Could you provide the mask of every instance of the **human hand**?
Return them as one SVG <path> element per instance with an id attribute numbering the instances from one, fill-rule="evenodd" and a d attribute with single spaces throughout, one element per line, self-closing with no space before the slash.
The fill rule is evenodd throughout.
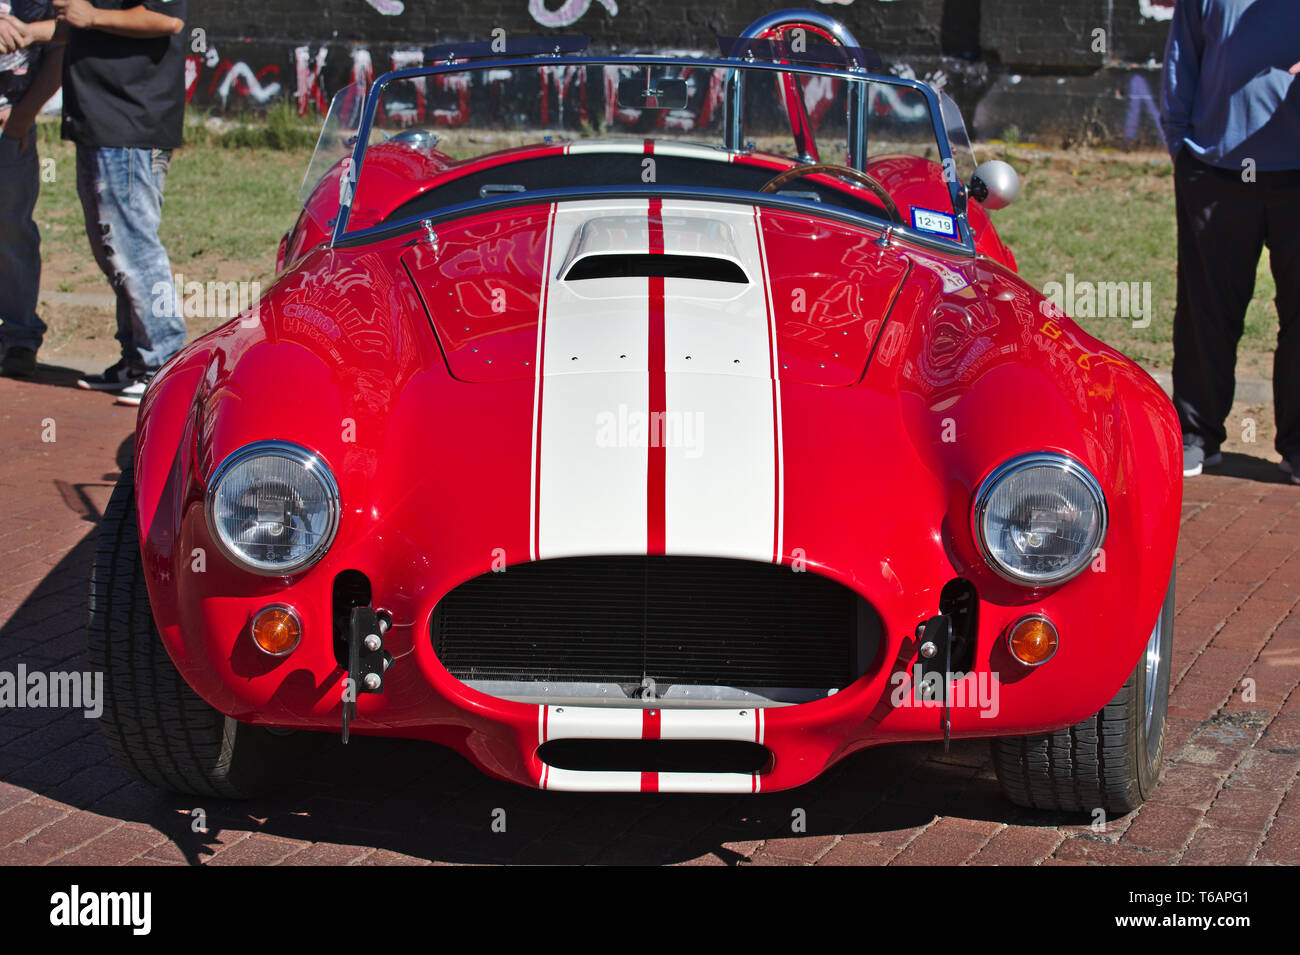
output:
<path id="1" fill-rule="evenodd" d="M 53 6 L 58 20 L 66 23 L 72 27 L 88 29 L 95 27 L 96 9 L 88 0 L 53 0 Z"/>
<path id="2" fill-rule="evenodd" d="M 28 46 L 31 42 L 31 36 L 24 23 L 11 15 L 5 14 L 0 14 L 0 53 L 11 53 Z"/>
<path id="3" fill-rule="evenodd" d="M 1293 75 L 1300 74 L 1300 62 L 1298 62 L 1289 69 L 1289 73 Z"/>

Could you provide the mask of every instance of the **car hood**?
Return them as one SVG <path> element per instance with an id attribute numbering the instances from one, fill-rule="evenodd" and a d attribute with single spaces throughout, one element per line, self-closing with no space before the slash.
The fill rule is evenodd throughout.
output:
<path id="1" fill-rule="evenodd" d="M 842 387 L 858 382 L 908 269 L 906 259 L 879 248 L 869 234 L 845 225 L 740 205 L 678 200 L 606 200 L 512 209 L 437 228 L 406 249 L 401 260 L 422 300 L 453 376 L 466 383 L 532 379 L 539 363 L 545 377 L 600 373 L 640 375 L 718 375 Z"/>

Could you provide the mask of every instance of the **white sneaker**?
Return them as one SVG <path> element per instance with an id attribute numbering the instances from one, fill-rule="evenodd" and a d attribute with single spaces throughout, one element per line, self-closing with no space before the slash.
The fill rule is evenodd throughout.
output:
<path id="1" fill-rule="evenodd" d="M 138 375 L 134 375 L 124 359 L 119 361 L 98 374 L 86 374 L 77 381 L 78 388 L 90 390 L 111 391 L 119 391 L 132 383 Z"/>
<path id="2" fill-rule="evenodd" d="M 1183 477 L 1200 476 L 1205 466 L 1213 467 L 1222 463 L 1222 454 L 1216 451 L 1207 457 L 1202 447 L 1197 445 L 1185 445 L 1183 456 Z"/>
<path id="3" fill-rule="evenodd" d="M 119 392 L 114 403 L 129 406 L 139 406 L 155 373 L 149 372 L 133 381 Z"/>

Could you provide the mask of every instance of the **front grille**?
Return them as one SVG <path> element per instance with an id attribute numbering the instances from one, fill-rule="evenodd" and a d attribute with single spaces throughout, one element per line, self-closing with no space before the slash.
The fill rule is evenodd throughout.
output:
<path id="1" fill-rule="evenodd" d="M 816 688 L 820 694 L 847 686 L 871 663 L 879 636 L 878 620 L 870 607 L 848 588 L 811 572 L 796 573 L 789 567 L 748 561 L 712 558 L 619 556 L 554 559 L 511 566 L 505 572 L 484 574 L 453 589 L 439 604 L 433 619 L 433 646 L 445 668 L 463 682 L 615 686 L 625 697 L 655 698 L 672 695 L 671 687 Z"/>

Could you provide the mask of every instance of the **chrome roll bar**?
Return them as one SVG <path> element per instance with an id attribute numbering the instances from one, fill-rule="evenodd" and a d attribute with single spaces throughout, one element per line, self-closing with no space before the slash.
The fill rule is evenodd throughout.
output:
<path id="1" fill-rule="evenodd" d="M 843 23 L 822 12 L 795 8 L 788 8 L 762 16 L 745 28 L 728 53 L 728 59 L 751 59 L 754 42 L 787 27 L 810 26 L 824 32 L 843 49 L 849 71 L 865 73 L 869 71 L 858 40 Z M 866 156 L 866 84 L 851 83 L 848 90 L 847 117 L 848 134 L 847 165 L 860 170 L 864 168 Z M 729 150 L 744 150 L 743 73 L 737 69 L 728 78 L 724 100 L 727 113 L 724 129 L 724 144 Z M 802 97 L 787 98 L 787 109 L 798 110 L 798 118 L 792 117 L 797 151 L 805 163 L 815 159 L 811 141 L 811 131 Z M 797 79 L 792 88 L 798 89 Z"/>

